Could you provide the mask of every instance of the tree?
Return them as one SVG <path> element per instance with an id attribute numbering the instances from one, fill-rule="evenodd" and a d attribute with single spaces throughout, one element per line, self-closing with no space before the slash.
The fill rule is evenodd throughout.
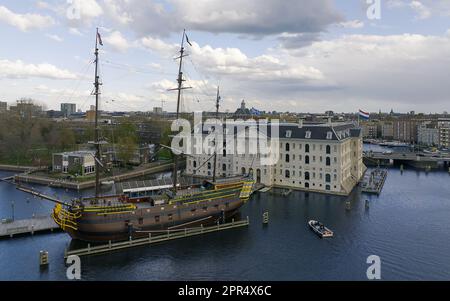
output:
<path id="1" fill-rule="evenodd" d="M 136 140 L 132 137 L 120 137 L 118 143 L 118 159 L 124 163 L 122 164 L 127 164 L 131 162 L 131 161 L 134 157 L 135 153 L 138 150 Z"/>

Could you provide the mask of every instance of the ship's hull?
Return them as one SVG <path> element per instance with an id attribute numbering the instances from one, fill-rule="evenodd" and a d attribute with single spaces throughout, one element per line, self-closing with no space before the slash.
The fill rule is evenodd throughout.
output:
<path id="1" fill-rule="evenodd" d="M 234 215 L 245 202 L 249 196 L 242 197 L 242 184 L 237 186 L 220 190 L 215 190 L 191 196 L 182 202 L 176 202 L 155 206 L 144 203 L 132 205 L 133 209 L 109 212 L 94 210 L 86 210 L 74 215 L 73 222 L 62 223 L 58 217 L 62 214 L 54 214 L 55 221 L 74 239 L 89 242 L 97 242 L 120 241 L 137 238 L 152 236 L 178 230 L 197 227 L 201 225 L 205 226 L 216 223 Z"/>
<path id="2" fill-rule="evenodd" d="M 97 225 L 96 227 L 92 228 L 87 231 L 67 229 L 66 232 L 74 239 L 86 242 L 99 243 L 121 241 L 129 240 L 130 238 L 135 239 L 152 236 L 152 237 L 165 234 L 170 231 L 182 230 L 186 228 L 195 228 L 195 227 L 212 225 L 223 221 L 221 220 L 231 218 L 237 214 L 238 210 L 220 213 L 203 218 L 199 218 L 188 220 L 183 220 L 178 222 L 155 225 L 130 232 L 127 229 L 120 232 L 115 231 L 105 232 L 102 226 Z"/>

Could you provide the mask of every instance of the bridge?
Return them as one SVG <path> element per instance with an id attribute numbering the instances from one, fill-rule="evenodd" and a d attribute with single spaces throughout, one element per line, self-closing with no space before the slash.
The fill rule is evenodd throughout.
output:
<path id="1" fill-rule="evenodd" d="M 430 168 L 437 167 L 440 165 L 448 166 L 450 162 L 450 154 L 446 153 L 446 154 L 435 155 L 421 152 L 384 152 L 364 151 L 363 154 L 364 162 L 369 165 L 391 165 L 397 163 L 404 163 L 412 165 L 416 167 L 425 167 Z"/>

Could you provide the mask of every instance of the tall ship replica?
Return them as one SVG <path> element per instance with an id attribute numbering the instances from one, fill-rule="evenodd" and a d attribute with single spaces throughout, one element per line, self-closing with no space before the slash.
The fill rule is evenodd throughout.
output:
<path id="1" fill-rule="evenodd" d="M 173 189 L 160 189 L 155 186 L 155 191 L 152 195 L 141 198 L 132 198 L 128 195 L 101 195 L 100 182 L 100 169 L 103 165 L 101 159 L 101 145 L 107 143 L 101 140 L 98 119 L 99 91 L 100 85 L 98 72 L 99 52 L 98 43 L 102 44 L 97 28 L 95 54 L 95 87 L 94 94 L 96 99 L 95 122 L 95 137 L 92 143 L 95 147 L 95 196 L 73 200 L 69 203 L 42 194 L 28 189 L 19 187 L 19 189 L 36 196 L 56 203 L 52 213 L 52 217 L 62 230 L 66 232 L 74 239 L 89 242 L 99 242 L 127 240 L 131 238 L 148 237 L 149 233 L 162 233 L 168 230 L 177 230 L 215 223 L 219 222 L 236 214 L 241 206 L 248 200 L 252 192 L 254 183 L 253 179 L 249 177 L 240 177 L 216 180 L 216 166 L 214 166 L 213 181 L 204 180 L 202 184 L 182 186 L 177 180 L 178 166 L 178 156 L 174 154 Z M 177 111 L 177 121 L 180 113 L 180 103 L 184 80 L 182 69 L 183 59 L 186 55 L 184 45 L 187 40 L 186 32 L 183 32 L 179 60 L 178 87 L 173 90 L 178 90 Z M 217 114 L 220 98 L 218 93 L 217 98 Z M 214 162 L 217 154 L 214 153 Z"/>

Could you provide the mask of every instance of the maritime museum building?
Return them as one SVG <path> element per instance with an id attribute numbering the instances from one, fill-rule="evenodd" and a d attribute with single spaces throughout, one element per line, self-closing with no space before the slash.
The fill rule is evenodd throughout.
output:
<path id="1" fill-rule="evenodd" d="M 327 123 L 306 124 L 301 121 L 297 123 L 280 123 L 277 129 L 277 160 L 270 164 L 266 164 L 259 153 L 253 154 L 248 153 L 240 154 L 227 152 L 226 148 L 217 152 L 216 167 L 218 177 L 227 177 L 245 174 L 251 174 L 257 182 L 269 186 L 342 195 L 348 195 L 362 178 L 366 168 L 363 163 L 362 152 L 362 130 L 353 123 Z M 195 155 L 187 157 L 186 174 L 203 177 L 212 177 L 214 161 L 210 154 Z M 274 128 L 264 133 L 273 147 Z M 255 143 L 250 139 L 245 139 L 247 144 Z M 231 133 L 236 140 L 237 130 Z M 209 135 L 205 131 L 202 135 Z"/>

